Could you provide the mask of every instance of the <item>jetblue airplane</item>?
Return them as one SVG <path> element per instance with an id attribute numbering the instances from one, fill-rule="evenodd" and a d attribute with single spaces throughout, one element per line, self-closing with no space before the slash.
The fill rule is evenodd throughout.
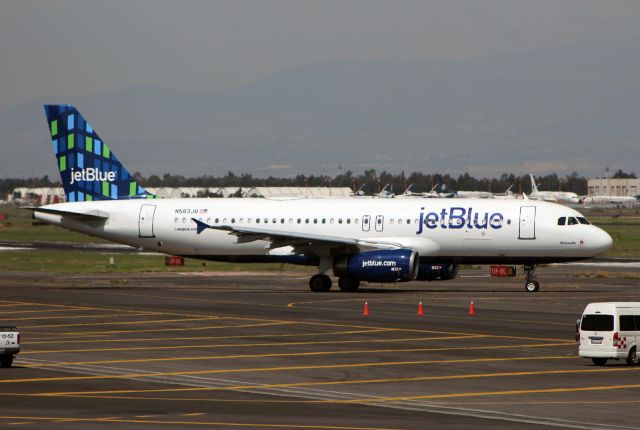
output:
<path id="1" fill-rule="evenodd" d="M 72 105 L 46 105 L 45 109 L 52 141 L 68 202 L 32 208 L 35 218 L 65 228 L 151 251 L 206 260 L 242 262 L 284 262 L 318 267 L 318 273 L 310 278 L 309 285 L 314 292 L 328 291 L 332 286 L 331 273 L 338 278 L 338 287 L 344 291 L 355 291 L 362 282 L 401 282 L 417 280 L 445 280 L 455 278 L 459 264 L 523 264 L 527 278 L 524 289 L 532 293 L 540 288 L 533 273 L 538 264 L 586 259 L 604 253 L 612 247 L 612 239 L 606 232 L 590 224 L 579 212 L 561 205 L 540 201 L 517 200 L 333 198 L 267 199 L 157 199 L 138 184 L 82 115 Z"/>

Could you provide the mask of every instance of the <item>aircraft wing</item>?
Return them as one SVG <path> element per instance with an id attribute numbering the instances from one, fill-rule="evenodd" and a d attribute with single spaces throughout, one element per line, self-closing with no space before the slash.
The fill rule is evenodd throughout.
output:
<path id="1" fill-rule="evenodd" d="M 39 207 L 32 207 L 28 206 L 20 208 L 23 209 L 30 210 L 34 212 L 40 212 L 50 214 L 59 215 L 70 218 L 80 221 L 103 221 L 109 218 L 108 214 L 98 210 L 93 210 L 85 212 L 80 212 L 65 210 L 47 208 Z"/>
<path id="2" fill-rule="evenodd" d="M 267 228 L 245 227 L 239 227 L 226 225 L 222 226 L 211 226 L 195 218 L 191 218 L 197 224 L 197 234 L 201 234 L 205 229 L 211 229 L 227 231 L 232 234 L 238 237 L 238 243 L 244 243 L 261 240 L 272 242 L 270 248 L 277 248 L 283 246 L 292 246 L 295 248 L 301 248 L 310 245 L 321 245 L 332 248 L 343 247 L 353 247 L 359 250 L 382 249 L 398 249 L 403 247 L 400 243 L 385 241 L 377 241 L 357 239 L 307 233 L 272 230 Z"/>

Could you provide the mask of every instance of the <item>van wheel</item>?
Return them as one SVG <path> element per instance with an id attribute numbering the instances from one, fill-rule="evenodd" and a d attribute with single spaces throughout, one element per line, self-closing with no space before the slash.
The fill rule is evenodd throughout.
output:
<path id="1" fill-rule="evenodd" d="M 627 364 L 632 366 L 640 364 L 639 363 L 639 358 L 636 353 L 636 347 L 632 347 L 626 359 Z"/>
<path id="2" fill-rule="evenodd" d="M 13 356 L 11 355 L 5 355 L 0 358 L 0 366 L 4 368 L 8 368 L 12 366 L 13 358 Z"/>
<path id="3" fill-rule="evenodd" d="M 607 358 L 592 358 L 593 363 L 597 366 L 603 366 L 606 364 L 607 360 Z"/>

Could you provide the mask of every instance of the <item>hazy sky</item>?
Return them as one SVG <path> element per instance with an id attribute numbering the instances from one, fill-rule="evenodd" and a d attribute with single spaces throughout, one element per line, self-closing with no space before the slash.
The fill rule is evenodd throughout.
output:
<path id="1" fill-rule="evenodd" d="M 0 110 L 39 98 L 51 96 L 77 96 L 136 86 L 207 89 L 228 88 L 250 83 L 271 72 L 295 65 L 342 60 L 394 60 L 463 59 L 498 53 L 560 46 L 579 42 L 640 36 L 640 2 L 635 0 L 470 0 L 420 1 L 338 0 L 172 1 L 148 0 L 105 1 L 28 0 L 0 0 Z"/>

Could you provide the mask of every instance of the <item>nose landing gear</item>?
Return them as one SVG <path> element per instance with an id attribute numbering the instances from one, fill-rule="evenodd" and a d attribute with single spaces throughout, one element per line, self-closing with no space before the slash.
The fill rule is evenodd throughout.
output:
<path id="1" fill-rule="evenodd" d="M 539 289 L 539 282 L 535 278 L 535 273 L 536 265 L 532 264 L 524 265 L 524 270 L 526 275 L 525 290 L 528 292 L 537 292 Z"/>

